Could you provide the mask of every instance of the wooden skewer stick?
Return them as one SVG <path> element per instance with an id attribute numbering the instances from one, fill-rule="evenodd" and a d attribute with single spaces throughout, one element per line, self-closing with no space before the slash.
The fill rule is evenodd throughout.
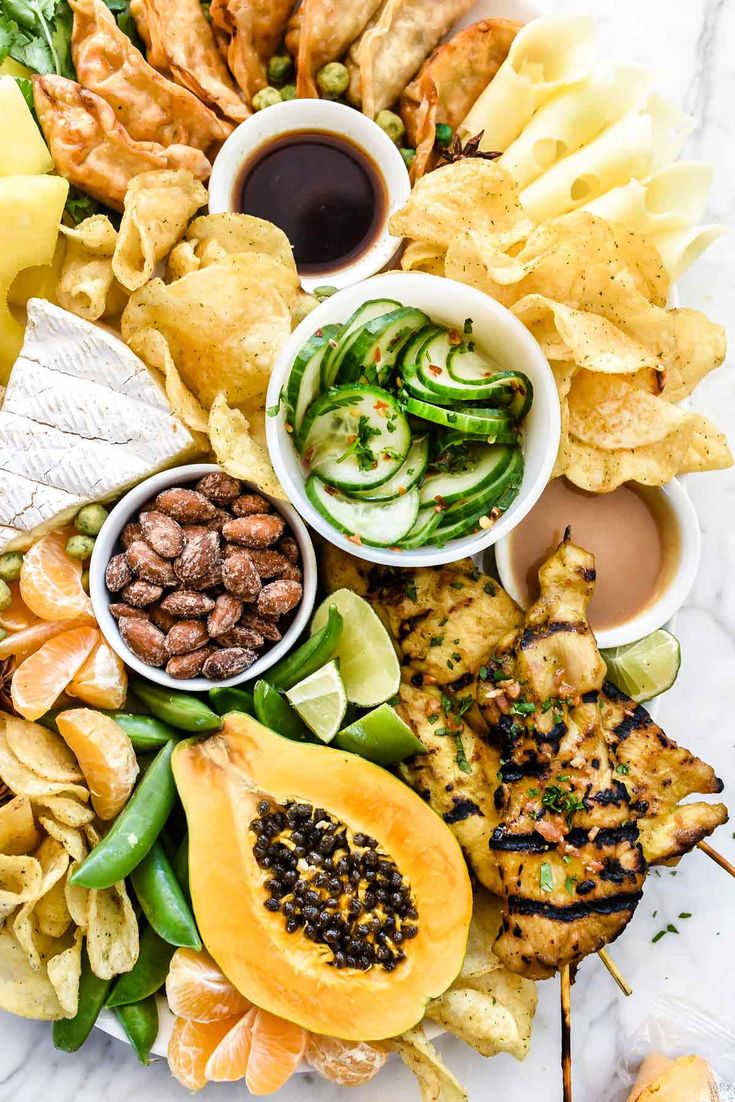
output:
<path id="1" fill-rule="evenodd" d="M 602 949 L 598 953 L 599 958 L 609 973 L 625 996 L 632 996 L 632 989 L 625 979 L 612 959 L 609 955 L 606 950 Z"/>
<path id="2" fill-rule="evenodd" d="M 561 1050 L 563 1089 L 563 1102 L 573 1102 L 572 1089 L 571 1023 L 571 985 L 570 966 L 567 964 L 562 967 L 560 974 L 561 996 Z"/>
<path id="3" fill-rule="evenodd" d="M 703 841 L 698 844 L 698 848 L 703 851 L 706 855 L 732 876 L 735 877 L 735 866 L 707 843 Z"/>

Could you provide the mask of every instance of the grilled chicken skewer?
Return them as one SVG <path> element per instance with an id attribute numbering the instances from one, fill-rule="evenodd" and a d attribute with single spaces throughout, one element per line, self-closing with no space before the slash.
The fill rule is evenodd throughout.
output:
<path id="1" fill-rule="evenodd" d="M 478 880 L 504 899 L 504 924 L 494 949 L 510 969 L 533 978 L 545 978 L 567 963 L 574 964 L 618 936 L 636 910 L 649 864 L 674 863 L 728 818 L 724 806 L 701 803 L 678 805 L 690 793 L 715 793 L 723 787 L 711 768 L 669 740 L 644 709 L 604 680 L 606 670 L 585 617 L 594 582 L 594 559 L 566 539 L 541 570 L 541 596 L 525 617 L 505 593 L 468 560 L 435 569 L 391 571 L 358 562 L 331 548 L 324 556 L 324 570 L 331 590 L 345 585 L 368 597 L 391 633 L 404 664 L 400 710 L 429 751 L 403 766 L 404 778 L 425 797 L 453 829 Z"/>

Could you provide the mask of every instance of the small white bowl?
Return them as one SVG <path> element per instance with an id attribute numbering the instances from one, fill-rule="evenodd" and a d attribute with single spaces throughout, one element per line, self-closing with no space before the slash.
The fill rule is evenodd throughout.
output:
<path id="1" fill-rule="evenodd" d="M 258 488 L 244 483 L 245 487 L 266 497 L 287 523 L 299 547 L 303 577 L 303 596 L 294 618 L 280 641 L 273 646 L 247 670 L 231 678 L 218 681 L 200 677 L 182 680 L 173 678 L 160 668 L 147 665 L 132 653 L 121 638 L 116 621 L 110 612 L 109 605 L 114 598 L 106 588 L 105 571 L 110 558 L 119 551 L 119 539 L 122 529 L 144 504 L 164 490 L 174 486 L 186 486 L 199 480 L 204 475 L 221 469 L 215 464 L 193 464 L 166 470 L 149 478 L 127 493 L 111 512 L 97 538 L 90 564 L 90 595 L 97 624 L 108 643 L 124 662 L 144 678 L 172 690 L 202 692 L 212 688 L 237 685 L 257 678 L 288 652 L 307 625 L 315 601 L 317 582 L 316 561 L 312 541 L 302 520 L 291 506 L 262 493 Z"/>
<path id="2" fill-rule="evenodd" d="M 383 179 L 387 200 L 384 224 L 371 245 L 352 262 L 312 275 L 305 273 L 301 276 L 303 286 L 308 290 L 325 285 L 347 287 L 376 273 L 388 265 L 402 244 L 402 240 L 391 235 L 388 226 L 390 217 L 405 205 L 411 190 L 407 168 L 396 145 L 378 125 L 357 110 L 332 101 L 315 99 L 295 99 L 260 110 L 238 126 L 226 140 L 215 160 L 209 183 L 209 213 L 234 212 L 237 208 L 236 183 L 243 165 L 262 147 L 281 136 L 301 132 L 327 132 L 349 140 L 368 156 Z"/>
<path id="3" fill-rule="evenodd" d="M 666 496 L 679 536 L 679 561 L 668 582 L 658 598 L 639 614 L 621 625 L 595 633 L 599 649 L 607 649 L 633 643 L 668 623 L 686 600 L 697 574 L 701 551 L 701 536 L 698 518 L 688 493 L 678 480 L 673 479 L 666 485 L 658 488 L 658 492 Z M 522 605 L 523 594 L 511 566 L 510 541 L 506 537 L 495 546 L 495 556 L 499 579 L 503 587 L 516 602 Z M 635 546 L 631 543 L 631 554 L 635 554 Z"/>
<path id="4" fill-rule="evenodd" d="M 384 296 L 423 310 L 434 320 L 461 332 L 466 318 L 473 318 L 473 336 L 479 347 L 495 357 L 502 369 L 516 369 L 529 376 L 534 388 L 533 405 L 523 424 L 525 469 L 519 495 L 491 529 L 437 546 L 431 544 L 408 552 L 355 544 L 335 528 L 313 506 L 304 493 L 305 478 L 300 459 L 286 427 L 286 413 L 281 402 L 278 415 L 266 418 L 267 442 L 273 465 L 290 499 L 309 524 L 332 543 L 351 554 L 372 562 L 402 567 L 428 566 L 450 562 L 476 553 L 497 542 L 521 521 L 539 498 L 548 481 L 556 459 L 560 434 L 560 415 L 557 389 L 549 364 L 529 331 L 510 311 L 482 292 L 461 283 L 423 273 L 387 272 L 338 293 L 320 305 L 299 324 L 284 347 L 272 372 L 267 401 L 269 407 L 278 406 L 282 389 L 286 384 L 296 355 L 309 336 L 325 325 L 346 320 L 361 303 Z"/>

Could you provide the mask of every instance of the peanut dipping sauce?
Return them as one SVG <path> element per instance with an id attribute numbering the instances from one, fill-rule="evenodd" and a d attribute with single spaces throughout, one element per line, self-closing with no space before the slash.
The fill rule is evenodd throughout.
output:
<path id="1" fill-rule="evenodd" d="M 512 573 L 521 592 L 524 606 L 528 607 L 539 596 L 538 569 L 560 542 L 569 524 L 575 543 L 594 554 L 597 578 L 593 597 L 589 607 L 589 622 L 594 631 L 610 629 L 629 621 L 650 606 L 666 587 L 678 564 L 680 552 L 680 535 L 677 522 L 664 492 L 630 482 L 607 494 L 594 494 L 578 489 L 562 477 L 551 481 L 536 506 L 509 536 L 509 556 Z"/>

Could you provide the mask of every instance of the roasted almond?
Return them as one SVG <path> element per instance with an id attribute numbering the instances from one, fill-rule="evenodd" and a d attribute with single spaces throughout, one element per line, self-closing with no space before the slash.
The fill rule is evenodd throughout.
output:
<path id="1" fill-rule="evenodd" d="M 244 549 L 240 549 L 225 559 L 222 570 L 222 578 L 225 588 L 231 593 L 245 601 L 252 602 L 258 598 L 262 585 L 258 572 L 248 551 Z"/>
<path id="2" fill-rule="evenodd" d="M 149 611 L 142 608 L 137 608 L 121 602 L 117 603 L 110 603 L 109 608 L 110 613 L 116 620 L 124 617 L 134 619 L 149 620 Z"/>
<path id="3" fill-rule="evenodd" d="M 161 602 L 161 608 L 175 617 L 181 617 L 189 619 L 195 619 L 202 618 L 210 613 L 215 605 L 215 601 L 205 593 L 194 590 L 179 589 L 167 595 Z"/>
<path id="4" fill-rule="evenodd" d="M 262 635 L 251 629 L 241 625 L 237 625 L 224 634 L 218 637 L 218 642 L 224 647 L 242 647 L 253 650 L 258 650 L 262 648 L 265 641 Z"/>
<path id="5" fill-rule="evenodd" d="M 279 576 L 293 566 L 287 558 L 274 549 L 261 549 L 253 548 L 250 553 L 260 578 L 270 578 Z"/>
<path id="6" fill-rule="evenodd" d="M 124 526 L 121 532 L 120 541 L 123 548 L 127 550 L 134 541 L 142 539 L 142 526 L 137 522 L 130 522 Z"/>
<path id="7" fill-rule="evenodd" d="M 184 536 L 181 525 L 171 517 L 157 511 L 152 511 L 140 514 L 140 522 L 144 539 L 151 548 L 159 555 L 166 559 L 176 558 L 182 551 L 184 543 Z"/>
<path id="8" fill-rule="evenodd" d="M 215 652 L 216 648 L 209 644 L 189 653 L 172 656 L 166 664 L 166 673 L 177 679 L 188 679 L 198 676 L 201 672 L 205 661 Z"/>
<path id="9" fill-rule="evenodd" d="M 135 575 L 142 580 L 163 586 L 176 584 L 176 576 L 172 563 L 159 555 L 143 540 L 133 542 L 125 553 L 127 562 Z"/>
<path id="10" fill-rule="evenodd" d="M 205 474 L 196 485 L 195 489 L 217 505 L 226 505 L 234 501 L 240 495 L 241 489 L 240 482 L 222 470 Z"/>
<path id="11" fill-rule="evenodd" d="M 271 509 L 270 503 L 263 497 L 256 493 L 247 493 L 237 497 L 232 503 L 232 511 L 236 517 L 240 517 L 262 513 L 269 513 Z"/>
<path id="12" fill-rule="evenodd" d="M 243 607 L 242 600 L 230 593 L 226 593 L 217 597 L 214 608 L 207 617 L 207 629 L 211 637 L 217 637 L 229 631 L 238 621 L 242 613 Z"/>
<path id="13" fill-rule="evenodd" d="M 258 656 L 255 652 L 246 648 L 234 647 L 218 650 L 205 661 L 202 671 L 205 676 L 213 680 L 221 680 L 235 676 L 248 668 L 256 661 Z"/>
<path id="14" fill-rule="evenodd" d="M 143 619 L 122 617 L 118 622 L 121 637 L 131 652 L 148 665 L 158 667 L 164 665 L 167 659 L 164 634 L 153 624 Z"/>
<path id="15" fill-rule="evenodd" d="M 155 509 L 171 517 L 182 524 L 198 524 L 211 520 L 215 514 L 215 505 L 206 497 L 197 491 L 182 487 L 166 489 L 155 498 Z"/>
<path id="16" fill-rule="evenodd" d="M 174 563 L 175 573 L 182 582 L 186 584 L 199 582 L 210 573 L 218 560 L 220 549 L 220 537 L 217 532 L 207 531 L 202 534 L 187 540 L 183 550 Z"/>
<path id="17" fill-rule="evenodd" d="M 224 525 L 222 532 L 224 538 L 250 548 L 263 548 L 271 546 L 283 533 L 285 523 L 280 516 L 273 514 L 258 513 L 238 518 L 230 521 Z"/>
<path id="18" fill-rule="evenodd" d="M 288 559 L 292 564 L 297 565 L 300 561 L 300 554 L 297 542 L 294 537 L 285 534 L 278 543 L 276 549 Z"/>
<path id="19" fill-rule="evenodd" d="M 257 609 L 261 615 L 275 619 L 291 611 L 300 602 L 303 592 L 303 588 L 301 584 L 295 581 L 279 579 L 267 584 L 262 590 L 257 601 Z"/>
<path id="20" fill-rule="evenodd" d="M 177 617 L 164 610 L 161 603 L 152 604 L 147 611 L 149 612 L 151 621 L 166 635 L 177 621 Z"/>
<path id="21" fill-rule="evenodd" d="M 159 600 L 163 592 L 163 587 L 140 579 L 136 579 L 121 590 L 119 595 L 125 603 L 137 608 L 148 606 Z"/>
<path id="22" fill-rule="evenodd" d="M 281 640 L 282 635 L 276 624 L 271 621 L 260 616 L 251 609 L 246 609 L 243 614 L 240 621 L 240 625 L 244 628 L 255 632 L 269 642 L 277 642 Z"/>
<path id="23" fill-rule="evenodd" d="M 105 580 L 107 588 L 112 592 L 116 593 L 133 580 L 133 573 L 127 561 L 125 554 L 121 554 L 116 555 L 108 562 L 105 573 Z"/>
<path id="24" fill-rule="evenodd" d="M 180 620 L 169 631 L 165 638 L 166 651 L 170 655 L 184 654 L 197 649 L 208 642 L 209 638 L 206 626 L 202 620 Z"/>

